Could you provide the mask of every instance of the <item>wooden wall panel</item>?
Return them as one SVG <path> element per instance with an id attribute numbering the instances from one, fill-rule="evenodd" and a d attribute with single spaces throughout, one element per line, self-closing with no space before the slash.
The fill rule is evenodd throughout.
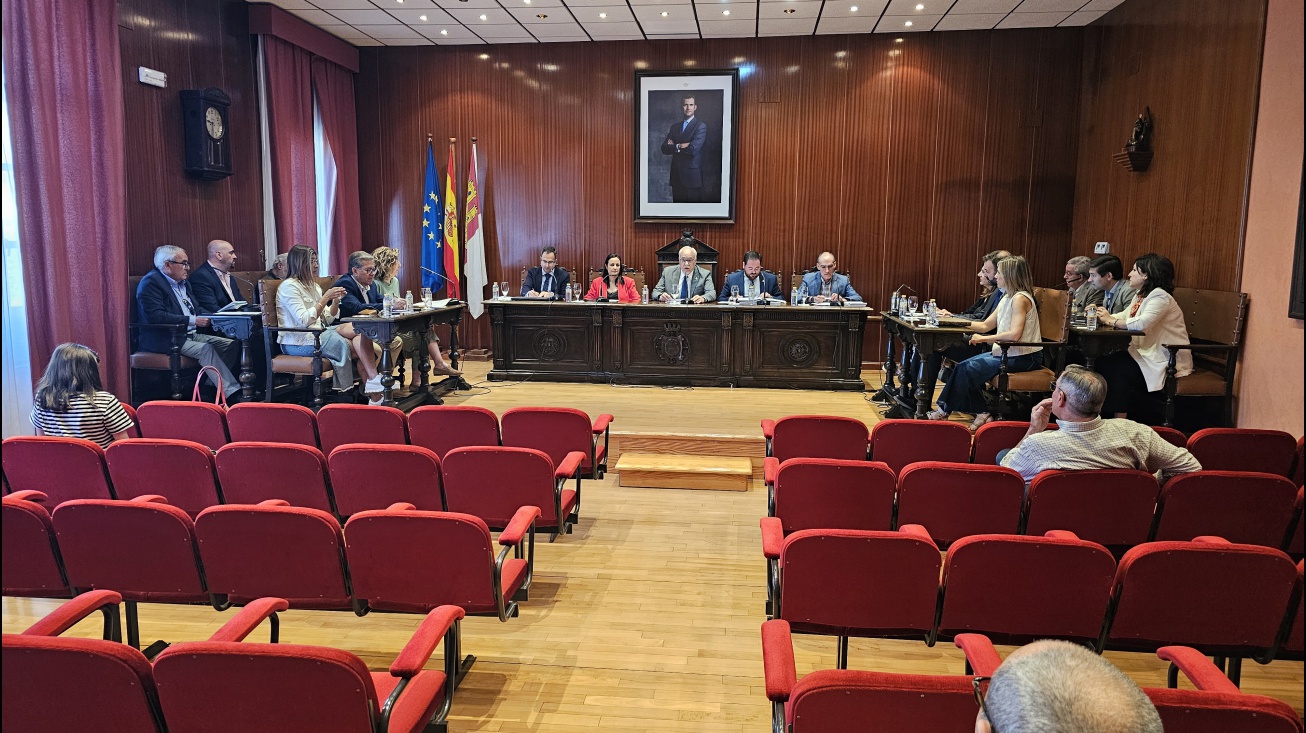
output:
<path id="1" fill-rule="evenodd" d="M 184 246 L 196 265 L 205 258 L 204 246 L 215 237 L 231 240 L 239 259 L 238 269 L 261 269 L 263 241 L 258 119 L 253 40 L 248 33 L 246 3 L 241 0 L 119 0 L 120 47 L 124 89 L 128 261 L 129 273 L 142 274 L 151 267 L 153 250 L 162 243 Z M 233 175 L 221 181 L 202 181 L 185 175 L 180 90 L 217 86 L 232 97 L 228 127 L 233 147 Z M 162 89 L 141 84 L 136 77 L 140 65 L 167 73 L 167 87 Z"/>
<path id="2" fill-rule="evenodd" d="M 1072 249 L 1090 254 L 1094 241 L 1109 241 L 1114 252 L 1127 262 L 1151 250 L 1174 259 L 1180 285 L 1235 291 L 1240 280 L 1241 252 L 1266 9 L 1265 0 L 1159 0 L 1125 3 L 1085 32 L 1079 153 L 1076 178 Z M 1155 122 L 1154 158 L 1147 173 L 1130 173 L 1111 159 L 1129 139 L 1135 117 L 1149 105 Z"/>
<path id="3" fill-rule="evenodd" d="M 539 247 L 557 245 L 562 264 L 583 271 L 614 250 L 652 274 L 655 249 L 679 235 L 678 225 L 632 223 L 633 72 L 637 69 L 748 67 L 741 83 L 737 223 L 692 226 L 699 237 L 721 251 L 725 269 L 733 269 L 747 248 L 762 250 L 767 267 L 784 273 L 811 266 L 821 249 L 833 250 L 859 290 L 878 307 L 902 281 L 953 309 L 969 305 L 976 295 L 975 269 L 982 253 L 999 246 L 1030 255 L 1040 283 L 1055 284 L 1069 251 L 1078 135 L 1082 29 L 1032 29 L 907 35 L 901 44 L 884 34 L 731 40 L 363 49 L 357 86 L 364 246 L 395 245 L 405 256 L 404 288 L 419 286 L 419 206 L 426 134 L 434 134 L 442 173 L 448 136 L 457 137 L 460 198 L 472 134 L 479 138 L 489 277 L 518 287 L 520 268 L 534 263 Z M 488 345 L 488 324 L 477 323 L 467 330 L 474 345 Z M 867 358 L 879 349 L 868 333 Z"/>

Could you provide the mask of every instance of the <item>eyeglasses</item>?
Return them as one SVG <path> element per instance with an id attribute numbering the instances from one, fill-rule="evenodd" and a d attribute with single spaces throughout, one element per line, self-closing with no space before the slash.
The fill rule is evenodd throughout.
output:
<path id="1" fill-rule="evenodd" d="M 990 676 L 977 676 L 972 679 L 974 695 L 977 704 L 986 719 L 989 723 L 992 733 L 998 733 L 988 713 L 985 700 L 985 696 L 981 689 L 981 683 L 992 681 Z"/>
<path id="2" fill-rule="evenodd" d="M 361 268 L 362 272 L 366 274 L 373 274 L 377 271 L 375 267 L 365 267 Z"/>
<path id="3" fill-rule="evenodd" d="M 190 264 L 189 261 L 177 261 L 169 260 L 166 262 L 186 268 L 190 268 Z"/>
<path id="4" fill-rule="evenodd" d="M 680 257 L 679 262 L 684 263 L 694 263 L 696 262 L 696 258 L 681 258 Z"/>

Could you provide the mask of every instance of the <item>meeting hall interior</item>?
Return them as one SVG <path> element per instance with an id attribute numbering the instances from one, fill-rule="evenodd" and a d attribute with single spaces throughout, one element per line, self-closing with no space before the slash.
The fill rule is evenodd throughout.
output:
<path id="1" fill-rule="evenodd" d="M 3 640 L 2 729 L 9 731 L 300 731 L 717 733 L 1303 731 L 1303 190 L 1303 0 L 3 0 Z"/>

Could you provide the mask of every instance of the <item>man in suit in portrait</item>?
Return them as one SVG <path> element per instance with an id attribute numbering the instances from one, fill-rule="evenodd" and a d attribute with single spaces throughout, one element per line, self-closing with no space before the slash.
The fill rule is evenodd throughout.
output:
<path id="1" fill-rule="evenodd" d="M 240 289 L 238 282 L 230 273 L 234 269 L 236 258 L 233 247 L 229 242 L 222 240 L 213 240 L 207 244 L 208 259 L 192 271 L 188 279 L 194 302 L 201 313 L 216 313 L 223 307 L 235 301 L 247 301 Z"/>
<path id="2" fill-rule="evenodd" d="M 772 298 L 785 300 L 779 285 L 777 276 L 773 273 L 763 270 L 760 252 L 750 250 L 744 254 L 743 267 L 727 276 L 718 297 L 718 302 L 726 302 L 732 293 L 732 288 L 737 288 L 740 297 L 755 300 L 768 300 Z"/>
<path id="3" fill-rule="evenodd" d="M 140 324 L 182 325 L 187 327 L 186 337 L 180 347 L 181 354 L 193 358 L 202 365 L 216 367 L 228 400 L 238 399 L 241 386 L 232 371 L 239 353 L 239 344 L 235 340 L 196 332 L 196 328 L 207 328 L 211 319 L 200 314 L 188 281 L 190 263 L 184 249 L 171 245 L 164 245 L 156 249 L 153 261 L 155 268 L 141 279 L 136 292 L 137 314 Z M 138 345 L 142 351 L 165 354 L 172 349 L 172 330 L 143 327 L 139 329 Z M 217 382 L 211 372 L 208 377 L 216 388 Z"/>
<path id="4" fill-rule="evenodd" d="M 686 246 L 679 249 L 679 265 L 665 268 L 660 279 L 653 292 L 653 299 L 665 302 L 679 301 L 697 304 L 716 300 L 717 293 L 709 271 L 697 266 L 697 252 L 694 247 Z"/>
<path id="5" fill-rule="evenodd" d="M 701 202 L 704 197 L 703 185 L 702 154 L 707 135 L 707 125 L 696 116 L 697 106 L 695 96 L 687 95 L 682 98 L 683 120 L 673 123 L 661 148 L 662 154 L 672 156 L 669 176 L 672 193 L 672 201 L 676 203 L 688 203 Z"/>
<path id="6" fill-rule="evenodd" d="M 1103 294 L 1102 306 L 1112 315 L 1122 312 L 1131 306 L 1137 293 L 1129 284 L 1128 279 L 1124 277 L 1123 265 L 1120 259 L 1113 255 L 1103 255 L 1090 262 L 1089 282 Z"/>
<path id="7" fill-rule="evenodd" d="M 520 295 L 526 297 L 548 299 L 562 299 L 570 280 L 569 272 L 563 268 L 557 266 L 556 248 L 550 246 L 544 248 L 541 252 L 539 266 L 529 269 L 522 284 Z"/>
<path id="8" fill-rule="evenodd" d="M 851 301 L 862 301 L 862 297 L 853 288 L 847 276 L 836 272 L 836 264 L 834 255 L 827 251 L 818 256 L 816 266 L 817 272 L 804 274 L 800 294 L 808 298 L 815 303 Z"/>

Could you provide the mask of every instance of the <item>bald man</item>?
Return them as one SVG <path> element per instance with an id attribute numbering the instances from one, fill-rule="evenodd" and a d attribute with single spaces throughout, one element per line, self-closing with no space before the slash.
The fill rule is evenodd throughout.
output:
<path id="1" fill-rule="evenodd" d="M 190 288 L 199 313 L 216 313 L 223 307 L 236 300 L 247 301 L 240 289 L 238 281 L 229 274 L 234 270 L 236 259 L 233 245 L 224 240 L 213 240 L 207 244 L 207 260 L 192 271 L 189 278 Z"/>
<path id="2" fill-rule="evenodd" d="M 687 246 L 681 248 L 678 254 L 679 264 L 665 268 L 661 277 L 652 294 L 653 299 L 662 302 L 682 302 L 698 304 L 716 301 L 717 294 L 710 272 L 696 265 L 697 250 L 693 247 Z"/>

